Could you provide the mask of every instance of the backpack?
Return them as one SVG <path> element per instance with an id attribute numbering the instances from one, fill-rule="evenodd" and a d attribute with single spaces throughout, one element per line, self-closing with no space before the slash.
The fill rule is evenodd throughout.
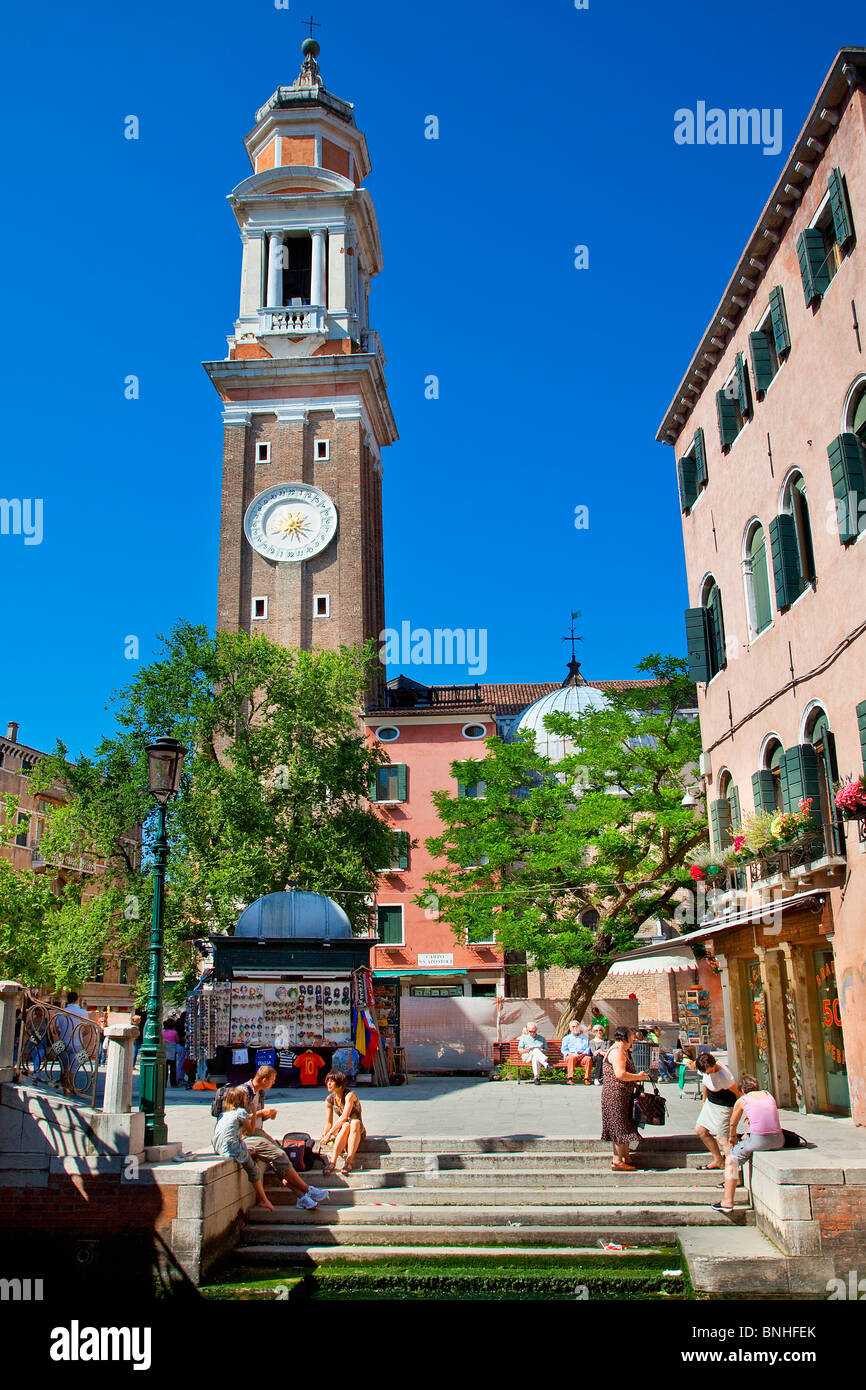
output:
<path id="1" fill-rule="evenodd" d="M 783 1141 L 783 1148 L 788 1149 L 806 1146 L 807 1142 L 802 1136 L 792 1131 L 782 1128 Z"/>
<path id="2" fill-rule="evenodd" d="M 318 1160 L 324 1163 L 322 1156 L 318 1152 L 311 1135 L 303 1132 L 289 1132 L 283 1136 L 282 1143 L 283 1150 L 297 1172 L 309 1171 L 314 1161 Z"/>
<path id="3" fill-rule="evenodd" d="M 223 1085 L 218 1088 L 214 1096 L 211 1107 L 211 1115 L 215 1118 L 219 1118 L 223 1113 L 226 1094 L 231 1089 L 243 1089 L 249 1092 L 251 1082 L 241 1083 L 239 1087 L 234 1083 L 228 1083 Z"/>

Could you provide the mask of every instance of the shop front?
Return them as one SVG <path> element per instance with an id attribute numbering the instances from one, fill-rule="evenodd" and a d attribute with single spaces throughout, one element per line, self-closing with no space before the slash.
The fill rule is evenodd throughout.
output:
<path id="1" fill-rule="evenodd" d="M 774 915 L 755 910 L 749 920 L 723 926 L 715 932 L 701 933 L 721 968 L 730 1060 L 737 1071 L 754 1075 L 761 1086 L 772 1091 L 780 1105 L 805 1113 L 850 1114 L 845 1051 L 833 950 L 833 918 L 828 894 L 807 893 L 777 903 Z"/>
<path id="2" fill-rule="evenodd" d="M 240 916 L 233 935 L 211 937 L 214 950 L 213 968 L 189 997 L 187 1013 L 187 1044 L 200 1069 L 234 1083 L 248 1079 L 263 1062 L 277 1067 L 279 1086 L 322 1085 L 329 1069 L 340 1069 L 363 1076 L 380 1069 L 366 1065 L 354 1045 L 356 1010 L 368 1003 L 370 939 L 353 936 L 347 916 L 335 902 L 321 895 L 295 891 L 268 895 L 249 906 Z"/>

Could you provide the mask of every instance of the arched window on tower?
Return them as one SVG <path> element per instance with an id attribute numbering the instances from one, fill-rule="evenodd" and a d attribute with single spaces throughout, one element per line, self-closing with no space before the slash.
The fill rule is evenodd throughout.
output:
<path id="1" fill-rule="evenodd" d="M 757 636 L 772 624 L 772 612 L 767 550 L 764 529 L 759 521 L 753 521 L 747 528 L 744 536 L 743 563 L 748 621 L 751 636 Z"/>
<path id="2" fill-rule="evenodd" d="M 311 300 L 312 252 L 312 239 L 309 233 L 299 235 L 289 235 L 285 237 L 283 245 L 282 304 L 286 306 L 309 305 Z"/>

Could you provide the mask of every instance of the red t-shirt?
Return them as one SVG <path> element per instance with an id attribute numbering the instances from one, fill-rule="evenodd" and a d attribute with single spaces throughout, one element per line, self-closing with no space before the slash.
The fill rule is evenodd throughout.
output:
<path id="1" fill-rule="evenodd" d="M 301 1085 L 317 1085 L 318 1073 L 326 1062 L 318 1055 L 309 1050 L 296 1057 L 295 1064 L 300 1071 Z"/>

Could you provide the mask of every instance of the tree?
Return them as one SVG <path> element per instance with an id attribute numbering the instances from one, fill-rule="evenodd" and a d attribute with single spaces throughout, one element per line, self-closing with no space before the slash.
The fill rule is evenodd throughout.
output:
<path id="1" fill-rule="evenodd" d="M 554 765 L 522 736 L 510 742 L 489 738 L 484 757 L 452 763 L 452 774 L 465 784 L 486 783 L 482 797 L 454 797 L 442 790 L 433 796 L 444 830 L 426 843 L 431 855 L 446 861 L 427 876 L 428 888 L 436 895 L 439 914 L 451 924 L 457 940 L 490 939 L 492 927 L 503 950 L 524 952 L 541 968 L 560 966 L 578 970 L 557 1035 L 565 1032 L 572 1018 L 581 1019 L 615 957 L 633 947 L 638 929 L 649 919 L 666 913 L 690 880 L 685 862 L 691 850 L 706 839 L 706 820 L 680 805 L 700 751 L 700 726 L 684 712 L 695 704 L 685 662 L 669 656 L 650 655 L 637 667 L 656 683 L 609 695 L 607 705 L 576 716 L 555 713 L 544 720 L 550 731 L 568 737 L 574 750 Z"/>
<path id="2" fill-rule="evenodd" d="M 66 924 L 69 937 L 88 919 L 102 946 L 145 965 L 150 911 L 150 844 L 155 822 L 154 802 L 149 794 L 146 746 L 161 734 L 177 737 L 189 748 L 179 795 L 170 808 L 166 906 L 166 960 L 177 967 L 189 967 L 191 938 L 232 928 L 242 908 L 265 893 L 284 890 L 289 884 L 338 897 L 356 928 L 369 924 L 367 897 L 376 890 L 379 869 L 392 855 L 391 831 L 364 802 L 384 757 L 366 744 L 358 718 L 374 661 L 372 649 L 313 653 L 287 650 L 262 636 L 222 632 L 210 636 L 205 628 L 180 623 L 164 642 L 164 651 L 114 699 L 117 733 L 102 740 L 92 756 L 71 761 L 63 744 L 31 774 L 37 788 L 59 780 L 68 788 L 69 800 L 54 810 L 41 845 L 46 859 L 77 855 L 83 846 L 106 861 L 93 895 Z"/>

